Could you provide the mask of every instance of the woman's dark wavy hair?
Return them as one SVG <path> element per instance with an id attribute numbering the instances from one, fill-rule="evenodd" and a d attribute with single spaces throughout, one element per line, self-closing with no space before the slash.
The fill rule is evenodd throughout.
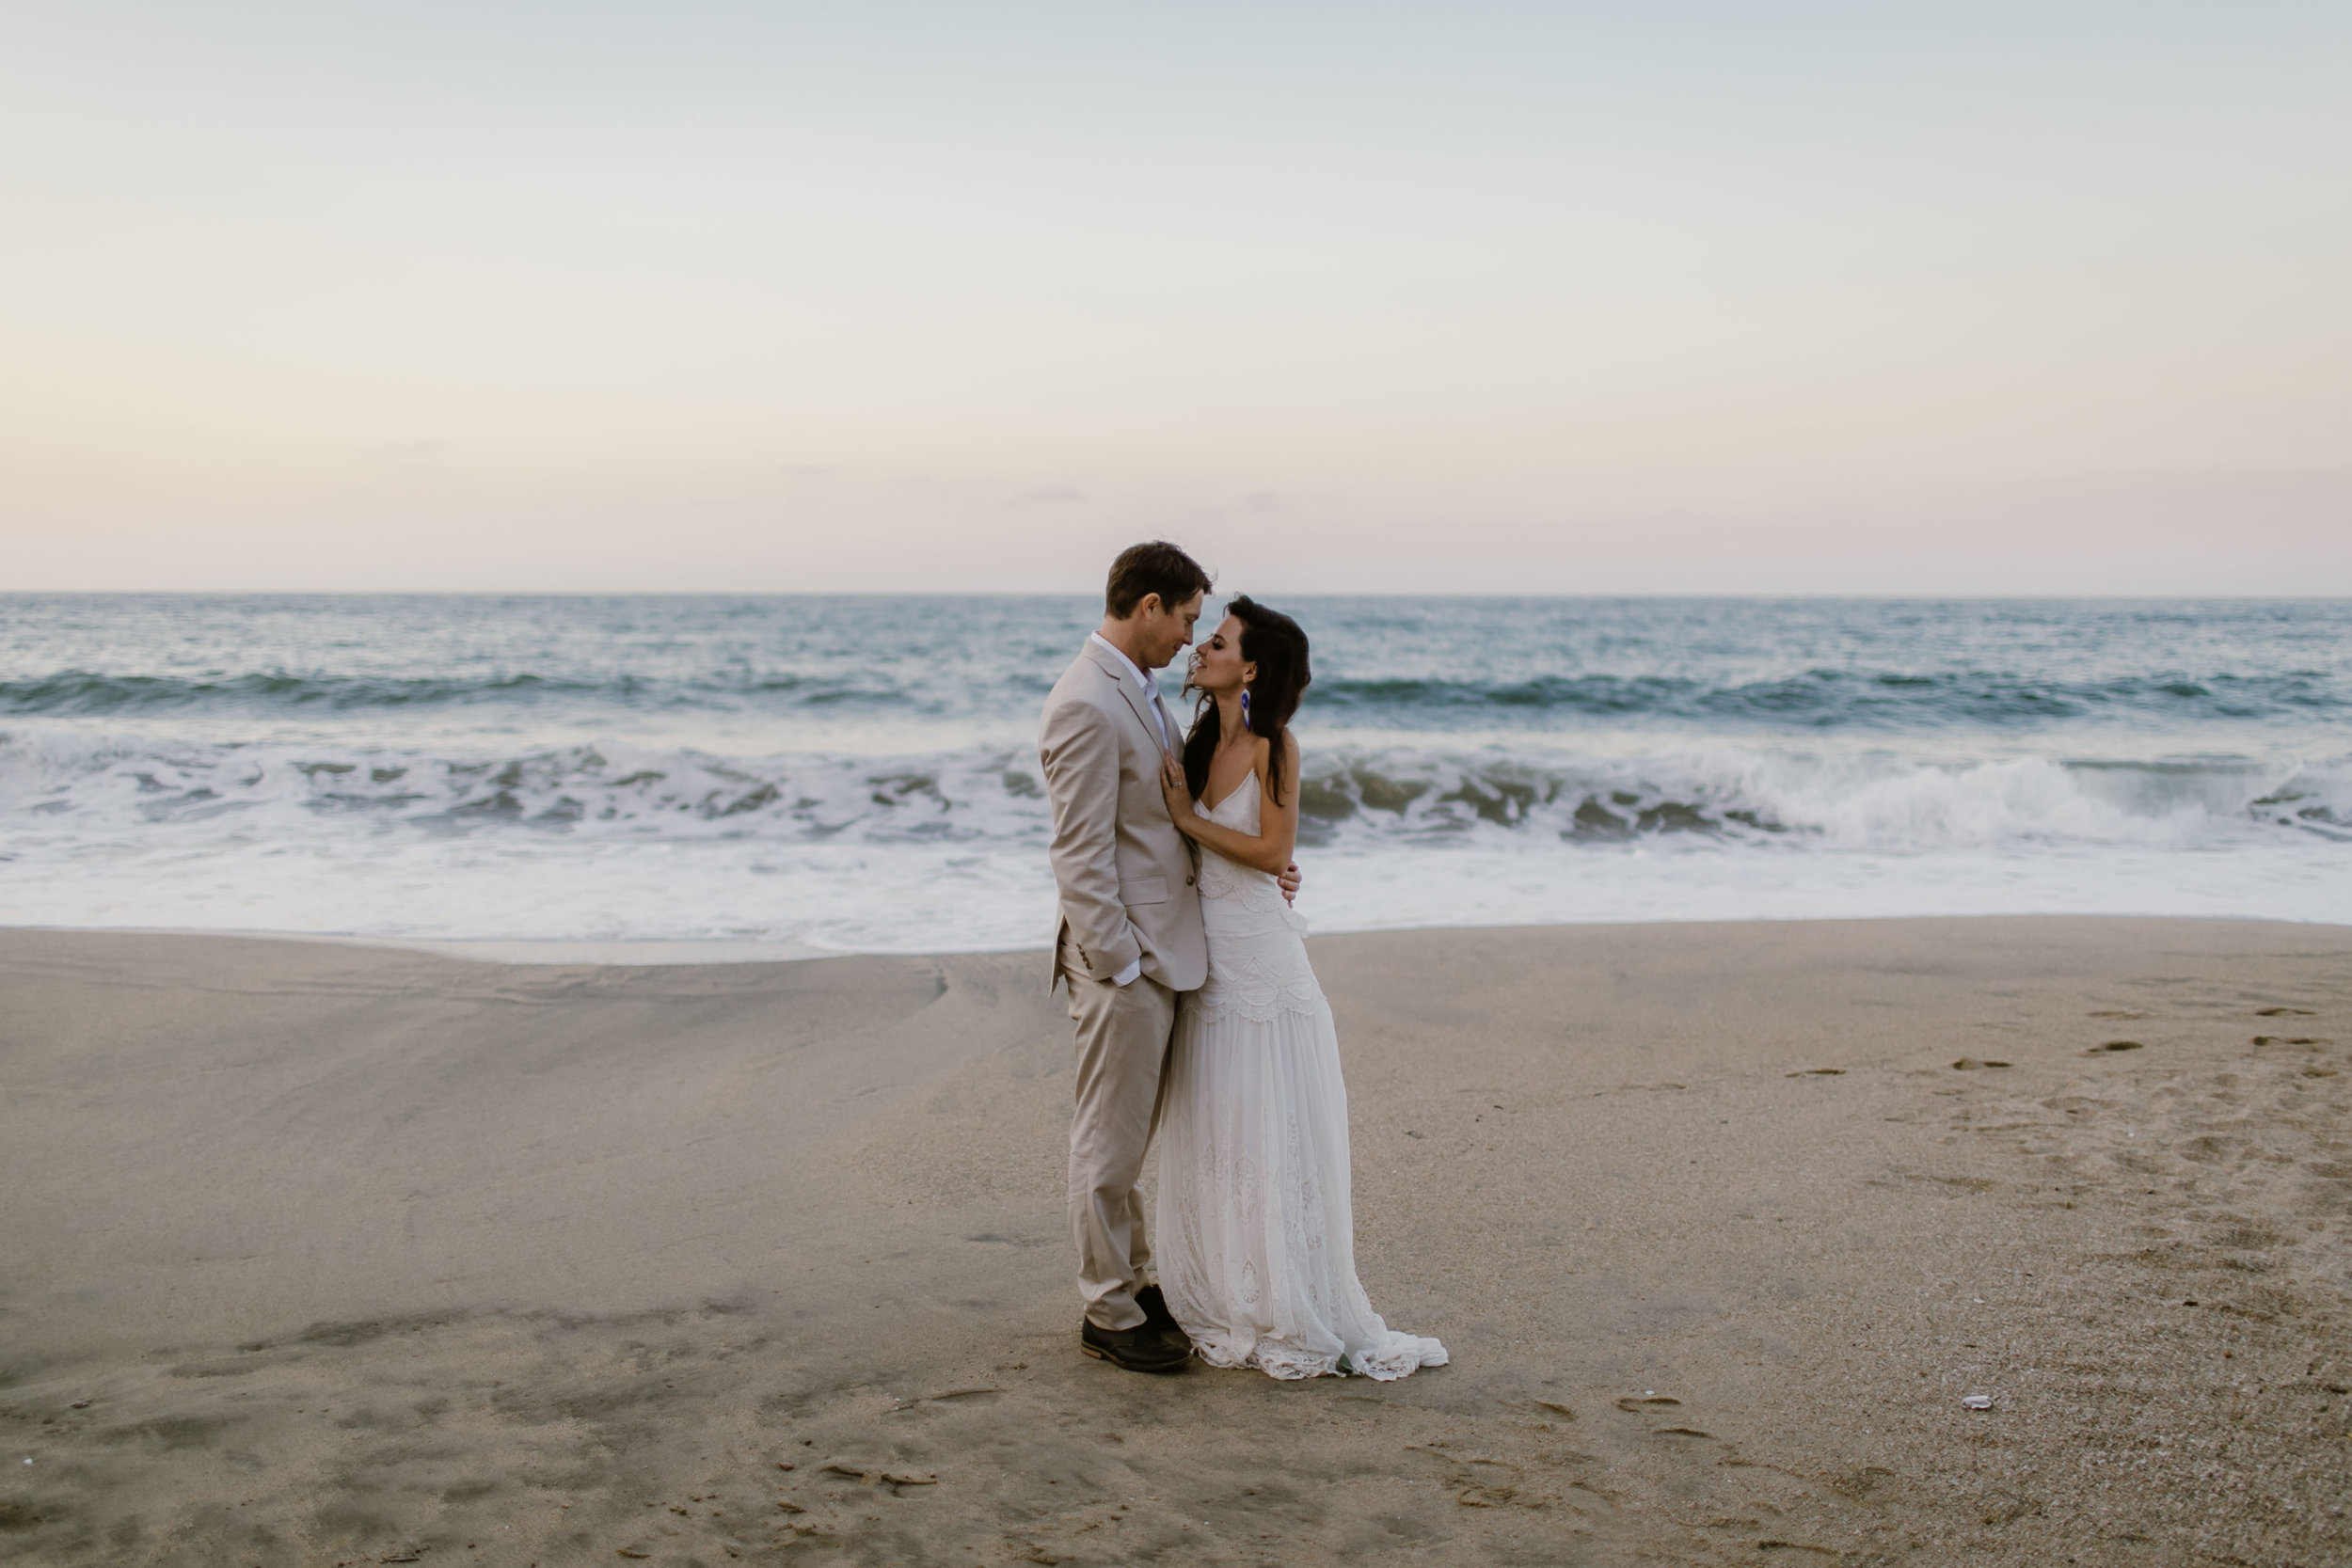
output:
<path id="1" fill-rule="evenodd" d="M 1250 732 L 1270 741 L 1268 785 L 1273 803 L 1281 802 L 1286 728 L 1311 679 L 1308 637 L 1292 618 L 1238 594 L 1225 609 L 1243 623 L 1240 653 L 1245 662 L 1257 665 L 1257 677 L 1248 685 Z M 1204 694 L 1181 755 L 1188 787 L 1196 800 L 1204 795 L 1212 757 L 1219 741 L 1221 720 L 1217 705 Z"/>

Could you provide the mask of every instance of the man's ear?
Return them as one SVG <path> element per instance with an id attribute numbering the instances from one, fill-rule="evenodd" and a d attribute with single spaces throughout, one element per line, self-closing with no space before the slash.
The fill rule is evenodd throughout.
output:
<path id="1" fill-rule="evenodd" d="M 1147 617 L 1154 612 L 1166 610 L 1164 602 L 1156 591 L 1146 594 L 1138 600 L 1133 615 L 1138 618 Z"/>

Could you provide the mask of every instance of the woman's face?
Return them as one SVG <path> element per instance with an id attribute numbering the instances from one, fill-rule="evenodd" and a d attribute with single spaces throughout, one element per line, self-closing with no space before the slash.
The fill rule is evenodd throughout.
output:
<path id="1" fill-rule="evenodd" d="M 1241 651 L 1243 622 L 1229 613 L 1210 636 L 1199 643 L 1195 649 L 1188 684 L 1192 687 L 1216 695 L 1239 691 L 1255 673 L 1254 665 L 1245 664 Z"/>

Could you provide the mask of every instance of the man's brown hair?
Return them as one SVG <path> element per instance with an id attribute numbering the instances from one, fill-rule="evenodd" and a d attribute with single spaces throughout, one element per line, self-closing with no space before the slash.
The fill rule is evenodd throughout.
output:
<path id="1" fill-rule="evenodd" d="M 1164 541 L 1153 541 L 1128 546 L 1115 559 L 1108 575 L 1105 598 L 1106 614 L 1121 621 L 1133 614 L 1144 595 L 1157 594 L 1164 609 L 1172 610 L 1212 588 L 1212 577 L 1177 546 Z"/>

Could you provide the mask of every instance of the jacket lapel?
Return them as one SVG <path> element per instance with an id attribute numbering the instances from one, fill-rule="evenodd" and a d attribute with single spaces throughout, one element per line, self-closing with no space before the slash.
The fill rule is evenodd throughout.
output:
<path id="1" fill-rule="evenodd" d="M 1126 672 L 1116 657 L 1089 640 L 1085 646 L 1088 656 L 1113 682 L 1143 727 L 1147 739 L 1157 749 L 1160 745 L 1160 727 L 1151 714 L 1152 699 L 1139 687 L 1130 684 Z M 1171 722 L 1168 733 L 1172 740 L 1173 727 Z"/>

